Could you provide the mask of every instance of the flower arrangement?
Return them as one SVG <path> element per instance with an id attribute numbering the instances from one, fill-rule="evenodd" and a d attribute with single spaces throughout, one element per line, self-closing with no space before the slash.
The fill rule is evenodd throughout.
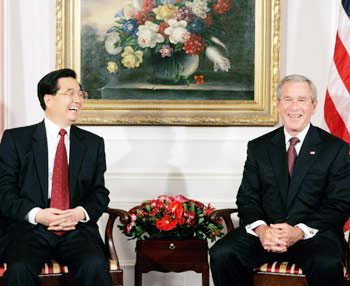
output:
<path id="1" fill-rule="evenodd" d="M 157 56 L 156 64 L 161 65 L 168 62 L 168 66 L 176 67 L 176 73 L 172 80 L 187 79 L 197 68 L 200 61 L 195 61 L 189 71 L 184 71 L 184 61 L 180 59 L 188 55 L 199 59 L 199 55 L 205 54 L 207 59 L 213 62 L 215 71 L 228 71 L 231 66 L 230 60 L 222 55 L 221 50 L 227 52 L 227 47 L 218 39 L 223 21 L 222 18 L 231 10 L 231 0 L 132 0 L 115 14 L 115 23 L 107 32 L 105 43 L 106 50 L 112 56 L 107 64 L 107 70 L 111 73 L 116 73 L 121 69 L 135 69 L 143 67 L 146 58 Z M 168 71 L 161 70 L 161 74 Z M 203 81 L 196 81 L 198 85 Z"/>
<path id="2" fill-rule="evenodd" d="M 214 209 L 210 204 L 206 206 L 198 201 L 190 200 L 181 195 L 175 196 L 168 196 L 162 195 L 154 199 L 146 201 L 128 211 L 131 216 L 131 223 L 127 224 L 123 224 L 118 226 L 124 234 L 132 239 L 146 240 L 147 239 L 196 239 L 200 240 L 209 239 L 214 242 L 217 238 L 223 235 L 221 222 L 215 223 L 209 221 L 209 216 Z"/>

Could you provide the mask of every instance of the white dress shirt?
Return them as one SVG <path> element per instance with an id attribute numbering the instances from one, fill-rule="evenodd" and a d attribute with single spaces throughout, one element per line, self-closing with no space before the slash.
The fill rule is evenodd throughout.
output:
<path id="1" fill-rule="evenodd" d="M 45 117 L 44 121 L 45 125 L 47 141 L 48 151 L 48 199 L 52 198 L 51 197 L 52 187 L 52 180 L 54 164 L 55 156 L 57 148 L 60 138 L 59 132 L 61 128 L 52 121 L 46 117 Z M 64 128 L 67 132 L 64 138 L 64 141 L 67 153 L 67 159 L 69 164 L 70 140 L 70 131 L 71 127 L 69 126 Z M 35 219 L 37 212 L 42 208 L 36 207 L 31 209 L 26 216 L 26 218 L 31 224 L 36 224 Z M 85 222 L 89 221 L 89 217 L 86 211 L 83 207 L 79 206 L 81 208 L 82 208 L 85 214 L 85 219 L 80 222 Z"/>
<path id="2" fill-rule="evenodd" d="M 292 136 L 288 133 L 286 129 L 284 128 L 285 141 L 286 147 L 286 151 L 288 150 L 290 143 L 290 139 L 293 137 L 297 137 L 300 141 L 295 145 L 295 149 L 298 156 L 300 151 L 300 150 L 305 138 L 308 131 L 310 127 L 310 123 L 296 136 Z M 300 223 L 296 225 L 298 227 L 303 231 L 304 235 L 304 239 L 308 239 L 313 237 L 313 236 L 317 234 L 318 230 L 310 227 L 302 223 Z M 266 222 L 262 220 L 258 220 L 250 224 L 245 227 L 247 232 L 252 235 L 257 236 L 257 235 L 254 230 L 256 228 L 261 225 L 266 225 Z"/>

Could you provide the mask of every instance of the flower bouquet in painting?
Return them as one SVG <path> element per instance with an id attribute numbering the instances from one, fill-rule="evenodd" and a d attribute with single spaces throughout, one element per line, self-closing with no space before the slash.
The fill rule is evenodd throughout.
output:
<path id="1" fill-rule="evenodd" d="M 189 79 L 196 71 L 201 61 L 211 61 L 214 70 L 229 71 L 231 66 L 226 46 L 220 39 L 224 17 L 231 9 L 231 0 L 130 0 L 115 14 L 115 23 L 107 32 L 105 43 L 106 50 L 110 56 L 107 65 L 107 70 L 111 73 L 118 73 L 125 69 L 142 69 L 146 74 L 150 74 L 155 82 L 171 82 L 175 83 L 182 81 L 189 83 Z M 202 78 L 198 81 L 193 76 L 192 80 L 199 84 L 205 82 Z"/>
<path id="2" fill-rule="evenodd" d="M 214 208 L 209 204 L 207 206 L 197 201 L 187 199 L 183 196 L 169 196 L 162 195 L 154 199 L 146 201 L 128 211 L 131 217 L 131 223 L 125 225 L 123 224 L 118 226 L 126 236 L 132 239 L 144 240 L 151 239 L 162 239 L 166 240 L 175 239 L 188 239 L 203 240 L 208 239 L 214 241 L 223 235 L 223 227 L 221 223 L 214 223 L 209 221 L 209 217 Z"/>

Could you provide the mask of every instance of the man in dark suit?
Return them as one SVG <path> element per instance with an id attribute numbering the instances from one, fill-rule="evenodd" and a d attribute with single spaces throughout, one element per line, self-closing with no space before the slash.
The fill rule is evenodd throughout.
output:
<path id="1" fill-rule="evenodd" d="M 104 143 L 102 138 L 73 125 L 78 118 L 86 94 L 77 81 L 75 71 L 68 69 L 63 69 L 49 73 L 38 82 L 38 95 L 40 103 L 45 112 L 45 118 L 41 123 L 25 127 L 11 129 L 4 132 L 0 148 L 0 210 L 2 219 L 5 224 L 5 234 L 0 239 L 0 254 L 8 265 L 4 277 L 4 285 L 40 285 L 38 276 L 44 263 L 52 258 L 66 264 L 75 277 L 78 285 L 112 285 L 102 241 L 96 223 L 109 203 L 109 192 L 104 185 L 104 173 L 106 169 Z"/>
<path id="2" fill-rule="evenodd" d="M 210 253 L 212 274 L 216 286 L 241 286 L 248 285 L 254 268 L 264 263 L 279 260 L 293 261 L 301 266 L 310 286 L 335 285 L 343 285 L 342 248 L 343 225 L 349 215 L 350 199 L 350 179 L 349 146 L 340 139 L 310 124 L 310 118 L 315 112 L 317 104 L 316 88 L 309 79 L 298 75 L 284 77 L 277 89 L 277 107 L 284 126 L 263 136 L 249 142 L 242 181 L 237 197 L 237 203 L 240 221 L 240 227 L 230 233 L 211 248 Z"/>

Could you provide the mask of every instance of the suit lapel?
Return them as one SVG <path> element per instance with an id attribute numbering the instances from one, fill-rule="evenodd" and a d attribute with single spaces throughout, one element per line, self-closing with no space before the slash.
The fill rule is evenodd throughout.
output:
<path id="1" fill-rule="evenodd" d="M 288 188 L 288 167 L 286 151 L 285 142 L 285 138 L 283 130 L 283 127 L 281 127 L 276 134 L 272 137 L 271 142 L 272 144 L 269 145 L 269 155 L 275 174 L 280 190 L 282 198 L 285 204 L 287 202 Z"/>
<path id="2" fill-rule="evenodd" d="M 84 139 L 79 130 L 76 126 L 72 125 L 70 133 L 70 149 L 69 158 L 69 180 L 70 200 L 71 204 L 74 201 L 73 198 L 75 194 L 76 185 L 78 181 L 78 176 L 81 165 L 82 162 L 86 151 L 86 148 L 84 144 Z"/>
<path id="3" fill-rule="evenodd" d="M 321 147 L 320 143 L 322 142 L 320 138 L 316 128 L 311 125 L 309 130 L 305 138 L 297 159 L 294 166 L 288 194 L 288 208 L 290 207 L 295 197 L 299 190 L 305 176 L 308 171 L 317 157 L 319 151 Z"/>
<path id="4" fill-rule="evenodd" d="M 44 121 L 43 121 L 37 125 L 37 128 L 33 136 L 33 142 L 32 146 L 34 157 L 34 159 L 40 184 L 42 191 L 43 200 L 47 206 L 48 198 L 48 148 L 47 144 L 46 131 Z"/>

